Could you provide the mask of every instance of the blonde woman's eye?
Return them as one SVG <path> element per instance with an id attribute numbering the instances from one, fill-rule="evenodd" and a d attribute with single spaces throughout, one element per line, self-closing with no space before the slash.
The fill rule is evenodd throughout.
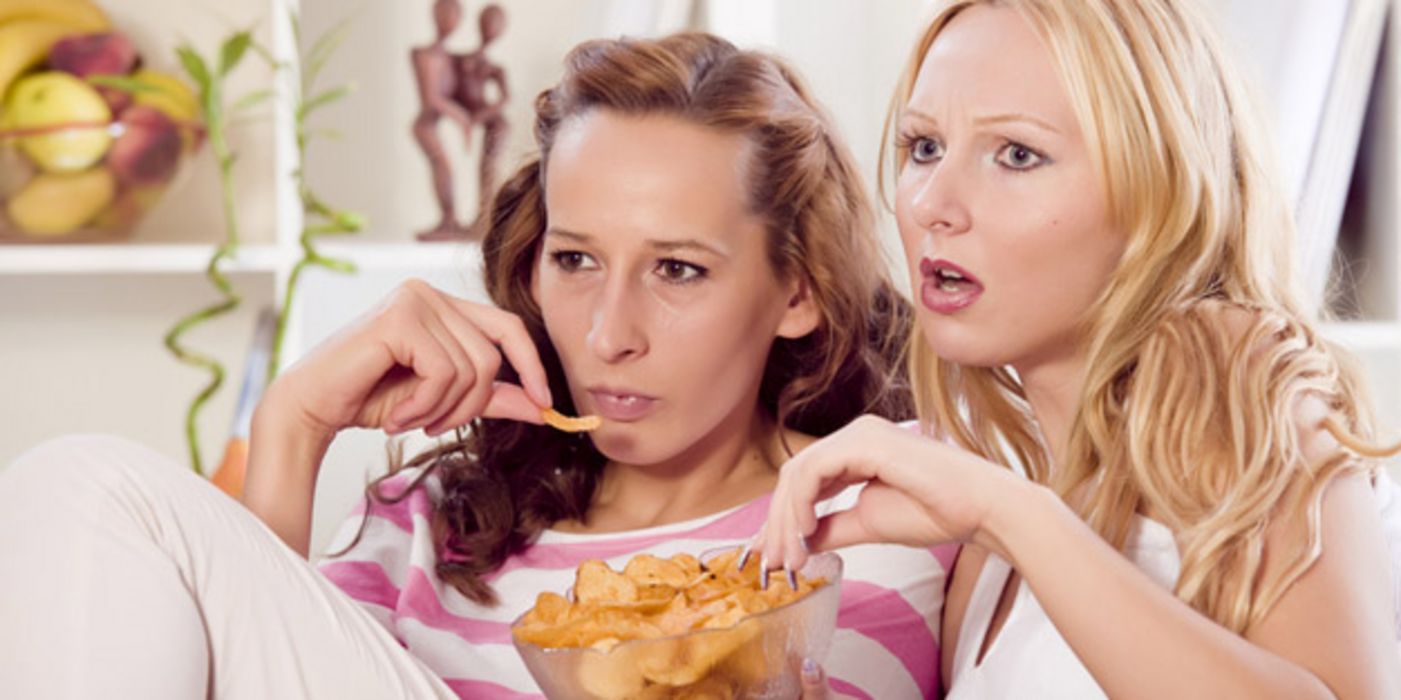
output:
<path id="1" fill-rule="evenodd" d="M 1033 169 L 1045 163 L 1046 159 L 1040 154 L 1029 147 L 1013 142 L 1007 144 L 1000 149 L 996 157 L 998 163 L 1010 169 L 1023 171 Z"/>
<path id="2" fill-rule="evenodd" d="M 687 283 L 696 281 L 705 277 L 708 272 L 706 268 L 679 260 L 671 259 L 665 259 L 658 262 L 656 273 L 668 282 L 679 283 Z"/>
<path id="3" fill-rule="evenodd" d="M 566 272 L 572 272 L 592 267 L 592 258 L 585 253 L 578 251 L 563 250 L 554 252 L 549 256 L 554 264 L 560 269 Z"/>
<path id="4" fill-rule="evenodd" d="M 942 158 L 944 153 L 944 148 L 941 143 L 933 139 L 921 137 L 910 140 L 909 152 L 911 160 L 920 164 L 926 164 L 934 162 Z"/>

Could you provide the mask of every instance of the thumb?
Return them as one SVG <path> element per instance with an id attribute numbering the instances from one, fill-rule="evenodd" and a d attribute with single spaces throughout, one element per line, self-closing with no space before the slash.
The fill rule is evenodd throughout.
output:
<path id="1" fill-rule="evenodd" d="M 831 697 L 829 691 L 825 673 L 820 665 L 811 658 L 804 658 L 801 665 L 801 672 L 802 700 L 827 700 Z"/>
<path id="2" fill-rule="evenodd" d="M 497 381 L 493 386 L 493 392 L 482 413 L 483 417 L 509 419 L 536 424 L 543 424 L 542 410 L 529 396 L 521 386 Z"/>

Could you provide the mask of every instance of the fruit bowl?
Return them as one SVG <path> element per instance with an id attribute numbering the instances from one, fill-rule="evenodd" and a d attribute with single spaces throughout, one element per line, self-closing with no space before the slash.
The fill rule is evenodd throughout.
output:
<path id="1" fill-rule="evenodd" d="M 198 124 L 178 123 L 153 110 L 131 107 L 118 121 L 59 124 L 39 129 L 0 129 L 0 240 L 7 242 L 90 242 L 125 237 L 181 176 L 204 134 Z"/>
<path id="2" fill-rule="evenodd" d="M 141 59 L 126 35 L 114 30 L 62 34 L 68 27 L 57 23 L 51 34 L 39 37 L 29 47 L 29 70 L 0 74 L 0 242 L 98 241 L 126 236 L 172 185 L 204 142 L 199 103 L 191 88 L 177 76 L 141 67 Z"/>
<path id="3" fill-rule="evenodd" d="M 824 659 L 834 631 L 839 604 L 842 561 L 837 554 L 823 553 L 812 556 L 800 574 L 809 579 L 824 578 L 826 583 L 793 602 L 742 617 L 729 626 L 706 628 L 671 636 L 630 640 L 611 645 L 544 647 L 513 634 L 515 646 L 543 693 L 553 700 L 607 700 L 697 697 L 761 699 L 798 697 L 801 693 L 800 665 L 803 658 Z M 787 586 L 780 576 L 770 586 Z M 523 624 L 518 619 L 512 629 Z"/>

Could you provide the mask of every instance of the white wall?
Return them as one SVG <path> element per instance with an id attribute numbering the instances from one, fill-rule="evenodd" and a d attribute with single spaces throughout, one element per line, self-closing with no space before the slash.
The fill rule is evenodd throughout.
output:
<path id="1" fill-rule="evenodd" d="M 184 462 L 182 420 L 187 401 L 201 386 L 204 376 L 174 362 L 160 346 L 160 336 L 179 315 L 213 297 L 198 275 L 51 277 L 0 275 L 0 396 L 0 466 L 42 438 L 64 432 L 97 430 L 126 434 Z M 343 131 L 345 140 L 318 142 L 309 156 L 308 177 L 325 199 L 368 213 L 371 223 L 363 241 L 406 241 L 437 218 L 426 163 L 410 136 L 409 125 L 417 109 L 407 50 L 432 39 L 431 0 L 303 0 L 303 35 L 311 38 L 344 17 L 352 19 L 349 42 L 330 61 L 323 84 L 357 82 L 360 92 L 321 114 L 316 123 Z M 696 11 L 718 32 L 783 53 L 794 63 L 835 118 L 869 180 L 874 183 L 881 124 L 893 84 L 922 18 L 927 0 L 774 0 L 766 7 L 755 0 L 709 0 Z M 510 145 L 501 163 L 503 176 L 530 151 L 531 98 L 559 77 L 563 53 L 578 41 L 646 27 L 649 15 L 670 29 L 693 12 L 683 0 L 500 0 L 508 15 L 508 29 L 491 55 L 508 67 L 512 91 Z M 274 1 L 100 0 L 147 51 L 150 63 L 171 70 L 170 48 L 184 36 L 206 46 L 229 28 L 257 22 L 265 42 Z M 1308 23 L 1339 0 L 1212 0 L 1211 5 L 1229 23 L 1228 40 L 1242 54 L 1247 73 L 1268 85 L 1290 85 L 1291 77 L 1280 73 L 1295 46 L 1279 37 Z M 238 315 L 190 335 L 191 343 L 214 351 L 231 371 L 230 383 L 205 412 L 201 425 L 208 459 L 215 459 L 232 411 L 255 307 L 272 300 L 266 279 L 246 274 L 237 283 L 251 296 Z M 219 234 L 216 176 L 208 157 L 192 168 L 181 194 L 163 203 L 137 237 L 139 241 L 212 240 Z M 337 441 L 327 462 L 313 545 L 324 543 L 329 529 L 355 498 L 366 474 L 384 468 L 383 438 L 357 430 Z M 351 279 L 315 272 L 308 277 L 302 304 L 307 342 L 322 337 L 378 299 L 401 275 L 367 272 Z M 269 242 L 274 219 L 272 141 L 267 122 L 238 130 L 240 203 L 246 238 Z M 1392 350 L 1366 353 L 1382 391 L 1400 395 L 1401 375 Z M 473 290 L 472 259 L 464 258 L 461 274 L 441 273 L 435 281 L 466 295 Z M 452 44 L 458 50 L 474 47 L 476 0 L 466 0 L 467 15 Z M 457 158 L 459 200 L 470 203 L 475 167 L 464 155 Z M 1277 112 L 1276 133 L 1298 130 L 1304 114 L 1288 109 Z M 258 86 L 267 76 L 250 67 L 234 89 Z M 1287 168 L 1297 168 L 1302 151 L 1290 147 L 1281 154 Z M 888 216 L 883 228 L 893 261 L 899 258 Z M 1281 99 L 1284 93 L 1269 87 L 1260 90 L 1266 101 Z M 461 152 L 465 143 L 448 133 L 448 149 Z M 1385 416 L 1401 428 L 1401 408 Z"/>

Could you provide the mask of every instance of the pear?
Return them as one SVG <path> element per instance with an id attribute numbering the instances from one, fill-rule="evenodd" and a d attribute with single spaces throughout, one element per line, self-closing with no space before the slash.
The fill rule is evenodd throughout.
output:
<path id="1" fill-rule="evenodd" d="M 57 236 L 73 232 L 96 217 L 113 201 L 116 193 L 116 182 L 111 172 L 103 166 L 82 172 L 69 174 L 39 173 L 7 203 L 7 212 L 12 223 L 27 234 Z"/>
<path id="2" fill-rule="evenodd" d="M 64 173 L 85 170 L 101 160 L 113 141 L 108 127 L 112 115 L 106 102 L 94 88 L 83 80 L 65 72 L 49 71 L 22 77 L 12 88 L 5 103 L 3 129 L 38 131 L 18 138 L 19 148 L 42 169 L 52 173 Z M 69 128 L 63 126 L 73 124 L 83 125 Z"/>

